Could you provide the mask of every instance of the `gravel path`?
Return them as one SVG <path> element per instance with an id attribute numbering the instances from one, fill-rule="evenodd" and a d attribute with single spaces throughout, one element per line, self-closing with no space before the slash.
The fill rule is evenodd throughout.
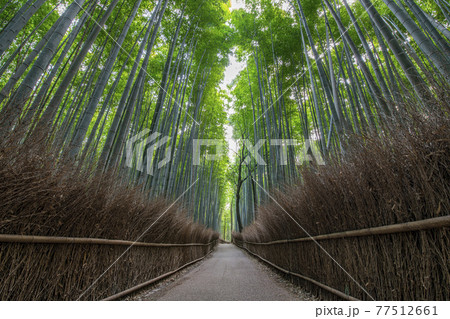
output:
<path id="1" fill-rule="evenodd" d="M 262 300 L 281 301 L 308 300 L 308 296 L 301 293 L 295 293 L 253 259 L 249 257 L 239 249 L 233 245 L 227 244 L 221 244 L 212 255 L 200 264 L 199 266 L 192 269 L 162 288 L 156 289 L 159 291 L 148 292 L 140 296 L 139 300 L 173 300 L 177 301 L 208 300 L 221 300 L 230 301 L 237 300 L 244 301 L 251 300 L 258 301 Z"/>

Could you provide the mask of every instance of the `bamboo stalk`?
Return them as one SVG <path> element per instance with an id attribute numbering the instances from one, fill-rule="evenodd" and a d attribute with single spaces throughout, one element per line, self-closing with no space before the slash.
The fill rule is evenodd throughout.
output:
<path id="1" fill-rule="evenodd" d="M 352 237 L 360 237 L 378 235 L 399 233 L 402 232 L 408 232 L 448 227 L 450 226 L 450 215 L 427 219 L 423 220 L 392 225 L 369 228 L 364 229 L 340 232 L 336 233 L 313 236 L 288 240 L 279 240 L 267 242 L 243 242 L 252 245 L 267 245 L 291 243 L 308 241 L 312 241 L 347 238 Z"/>
<path id="2" fill-rule="evenodd" d="M 178 247 L 201 246 L 207 246 L 214 242 L 204 244 L 202 243 L 184 243 L 186 244 L 178 243 L 153 243 L 137 242 L 121 240 L 115 240 L 95 238 L 85 238 L 63 237 L 36 236 L 22 235 L 18 235 L 0 234 L 0 242 L 7 243 L 39 244 L 77 244 L 100 245 L 126 246 L 149 247 Z"/>
<path id="3" fill-rule="evenodd" d="M 245 250 L 254 256 L 265 262 L 271 266 L 286 274 L 294 276 L 310 282 L 318 286 L 323 289 L 328 291 L 345 300 L 352 301 L 360 301 L 359 299 L 355 298 L 344 293 L 338 290 L 328 286 L 313 279 L 302 275 L 297 273 L 292 272 L 281 267 L 252 252 L 246 248 L 242 246 L 237 246 Z"/>

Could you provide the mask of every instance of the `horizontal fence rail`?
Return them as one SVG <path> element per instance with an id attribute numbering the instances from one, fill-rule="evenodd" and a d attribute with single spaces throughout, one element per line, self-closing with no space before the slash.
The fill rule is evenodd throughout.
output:
<path id="1" fill-rule="evenodd" d="M 314 236 L 292 239 L 278 240 L 266 242 L 252 242 L 242 241 L 245 243 L 253 245 L 270 245 L 290 243 L 309 241 L 314 241 L 333 239 L 339 239 L 353 237 L 360 237 L 376 235 L 390 234 L 433 229 L 437 228 L 450 227 L 450 215 L 433 218 L 417 221 L 391 225 L 355 230 Z"/>
<path id="2" fill-rule="evenodd" d="M 96 238 L 61 237 L 18 235 L 0 234 L 0 243 L 11 243 L 34 244 L 76 244 L 99 245 L 127 246 L 146 247 L 178 247 L 201 246 L 207 246 L 215 242 L 205 243 L 155 243 L 137 242 L 121 240 L 116 240 Z"/>

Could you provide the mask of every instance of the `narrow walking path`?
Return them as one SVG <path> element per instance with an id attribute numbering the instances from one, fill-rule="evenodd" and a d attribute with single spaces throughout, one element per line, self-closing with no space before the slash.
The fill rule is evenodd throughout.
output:
<path id="1" fill-rule="evenodd" d="M 227 301 L 238 300 L 245 301 L 249 300 L 256 301 L 268 300 L 273 301 L 292 300 L 302 300 L 295 294 L 278 282 L 272 277 L 254 260 L 249 257 L 238 248 L 230 244 L 223 244 L 218 246 L 214 254 L 200 265 L 184 275 L 163 291 L 160 292 L 157 300 L 189 301 L 196 300 L 223 300 Z"/>

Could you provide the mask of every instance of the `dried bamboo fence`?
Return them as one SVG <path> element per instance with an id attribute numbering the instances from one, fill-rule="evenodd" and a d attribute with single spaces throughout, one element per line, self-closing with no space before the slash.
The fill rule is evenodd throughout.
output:
<path id="1" fill-rule="evenodd" d="M 336 261 L 364 287 L 375 300 L 450 300 L 450 260 L 449 256 L 450 238 L 448 231 L 450 224 L 450 215 L 423 220 L 392 225 L 299 238 L 262 242 L 247 242 L 234 237 L 234 243 L 284 273 L 324 299 L 371 300 L 369 296 L 350 279 L 322 249 L 326 250 Z"/>
<path id="2" fill-rule="evenodd" d="M 201 259 L 214 249 L 217 239 L 207 243 L 186 243 L 180 244 L 135 242 L 129 241 L 92 238 L 78 238 L 16 235 L 0 234 L 0 300 L 78 300 L 101 300 L 120 293 L 143 283 L 147 285 Z M 95 282 L 102 275 L 101 279 Z"/>

